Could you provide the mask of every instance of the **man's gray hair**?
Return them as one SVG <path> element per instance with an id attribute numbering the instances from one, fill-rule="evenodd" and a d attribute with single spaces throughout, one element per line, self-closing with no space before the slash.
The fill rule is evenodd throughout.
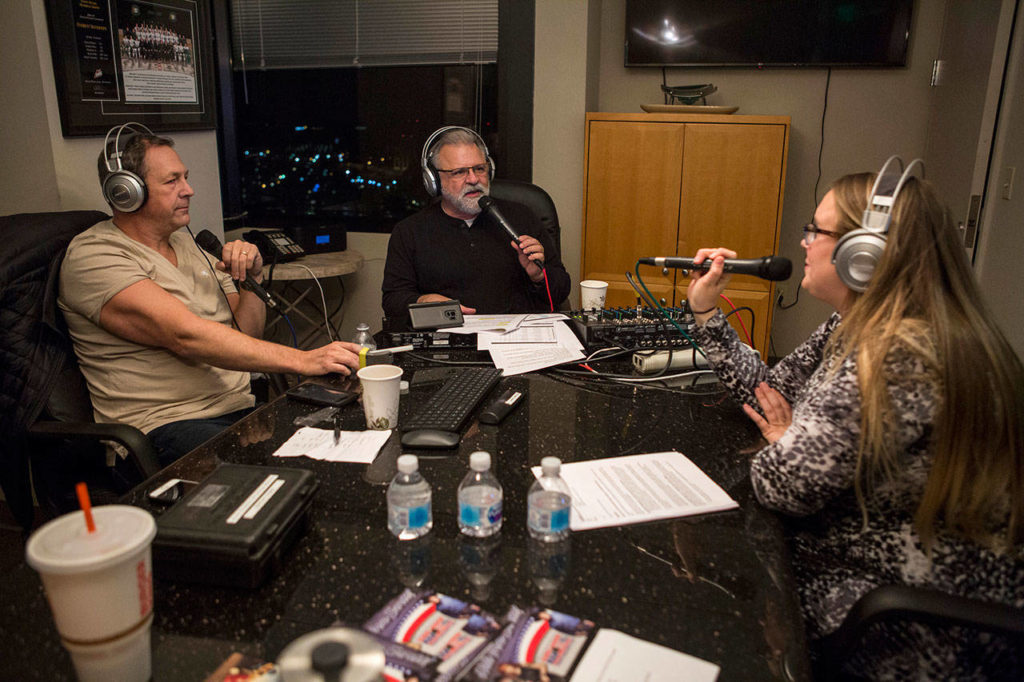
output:
<path id="1" fill-rule="evenodd" d="M 159 146 L 174 147 L 173 139 L 152 134 L 138 132 L 133 134 L 122 146 L 122 151 L 120 159 L 121 169 L 132 172 L 144 181 L 147 170 L 144 163 L 146 152 L 150 147 Z M 108 155 L 116 151 L 108 147 L 101 151 L 98 160 L 98 173 L 101 186 L 108 175 L 112 172 L 108 167 Z M 117 169 L 117 161 L 110 158 L 110 168 Z M 110 146 L 116 144 L 116 139 L 109 141 Z"/>
<path id="2" fill-rule="evenodd" d="M 428 160 L 431 167 L 437 170 L 436 160 L 438 154 L 442 147 L 450 145 L 462 145 L 471 144 L 476 146 L 482 153 L 486 159 L 488 153 L 485 145 L 481 137 L 473 131 L 463 128 L 455 128 L 444 133 L 436 140 L 428 151 Z"/>

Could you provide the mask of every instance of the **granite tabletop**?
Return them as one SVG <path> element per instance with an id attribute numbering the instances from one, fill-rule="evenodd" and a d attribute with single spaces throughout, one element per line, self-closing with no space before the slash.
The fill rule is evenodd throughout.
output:
<path id="1" fill-rule="evenodd" d="M 152 637 L 154 680 L 202 680 L 234 651 L 271 661 L 296 637 L 333 624 L 360 625 L 405 587 L 423 587 L 473 601 L 500 617 L 510 606 L 544 605 L 718 664 L 722 680 L 810 679 L 804 633 L 780 521 L 756 503 L 748 477 L 749 457 L 763 444 L 757 430 L 716 384 L 669 390 L 587 381 L 582 376 L 548 372 L 503 378 L 493 395 L 511 386 L 525 391 L 525 403 L 498 426 L 481 425 L 472 416 L 457 451 L 402 450 L 395 432 L 371 465 L 322 462 L 304 458 L 274 458 L 272 452 L 296 429 L 293 420 L 318 408 L 286 399 L 274 401 L 132 491 L 123 501 L 162 513 L 144 494 L 172 476 L 198 481 L 223 462 L 309 469 L 319 482 L 305 531 L 282 555 L 272 577 L 258 589 L 234 588 L 169 581 L 154 567 L 155 617 Z M 549 455 L 567 462 L 671 450 L 683 452 L 740 504 L 737 511 L 574 533 L 567 542 L 547 545 L 531 540 L 525 530 L 526 494 L 533 479 L 530 468 Z M 2 679 L 73 679 L 70 659 L 60 644 L 37 574 L 22 561 L 5 579 L 0 628 L 5 634 Z M 504 526 L 499 536 L 481 540 L 460 536 L 456 519 L 456 488 L 467 470 L 470 452 L 490 451 L 494 470 L 504 489 Z M 401 453 L 420 454 L 420 469 L 433 488 L 434 529 L 420 540 L 400 542 L 387 531 L 385 492 Z M 401 399 L 400 420 L 416 411 L 451 370 L 417 357 L 404 357 L 405 375 L 414 385 Z M 360 403 L 341 408 L 343 429 L 365 429 Z M 320 380 L 347 387 L 347 379 Z"/>

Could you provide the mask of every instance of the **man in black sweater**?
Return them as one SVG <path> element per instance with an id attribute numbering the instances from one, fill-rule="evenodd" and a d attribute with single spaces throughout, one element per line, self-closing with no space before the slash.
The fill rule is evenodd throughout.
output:
<path id="1" fill-rule="evenodd" d="M 547 232 L 528 208 L 512 202 L 494 201 L 521 238 L 517 244 L 487 212 L 482 215 L 478 200 L 489 193 L 493 165 L 481 138 L 469 128 L 445 127 L 431 135 L 424 147 L 423 160 L 424 182 L 429 193 L 442 199 L 397 224 L 390 239 L 382 286 L 384 315 L 392 320 L 406 320 L 408 304 L 457 299 L 464 314 L 488 314 L 538 312 L 554 309 L 569 295 L 570 279 Z"/>

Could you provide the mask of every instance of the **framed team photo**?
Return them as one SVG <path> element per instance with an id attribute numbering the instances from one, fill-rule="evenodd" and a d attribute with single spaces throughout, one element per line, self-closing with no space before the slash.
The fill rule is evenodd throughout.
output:
<path id="1" fill-rule="evenodd" d="M 45 0 L 63 135 L 67 137 L 101 134 L 115 125 L 131 120 L 162 130 L 211 129 L 215 123 L 209 6 L 207 0 Z"/>

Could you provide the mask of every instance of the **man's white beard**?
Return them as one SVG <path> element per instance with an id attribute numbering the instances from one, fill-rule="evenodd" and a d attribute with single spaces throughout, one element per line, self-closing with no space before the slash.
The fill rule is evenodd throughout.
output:
<path id="1" fill-rule="evenodd" d="M 481 211 L 478 202 L 480 197 L 468 198 L 465 195 L 472 191 L 478 191 L 485 195 L 489 195 L 489 188 L 482 183 L 471 184 L 464 185 L 458 197 L 442 188 L 442 196 L 449 204 L 453 206 L 461 213 L 468 215 L 478 215 Z"/>

